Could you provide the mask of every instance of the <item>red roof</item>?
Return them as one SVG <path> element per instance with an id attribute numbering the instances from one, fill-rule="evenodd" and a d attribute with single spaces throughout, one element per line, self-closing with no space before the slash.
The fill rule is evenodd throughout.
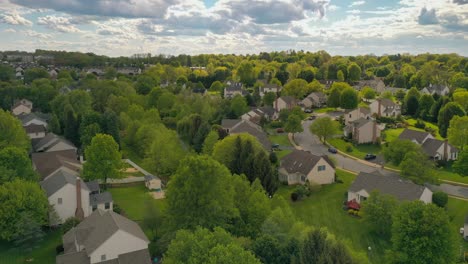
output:
<path id="1" fill-rule="evenodd" d="M 360 210 L 360 204 L 354 199 L 352 200 L 351 200 L 347 202 L 347 206 L 349 209 Z"/>

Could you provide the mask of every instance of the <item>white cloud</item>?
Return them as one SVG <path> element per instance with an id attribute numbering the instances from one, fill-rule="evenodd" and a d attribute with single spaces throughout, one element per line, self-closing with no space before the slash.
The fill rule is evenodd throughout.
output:
<path id="1" fill-rule="evenodd" d="M 2 15 L 0 22 L 6 23 L 12 25 L 17 25 L 32 26 L 33 23 L 27 19 L 23 17 L 19 14 L 16 12 L 15 11 Z"/>
<path id="2" fill-rule="evenodd" d="M 358 1 L 355 1 L 351 3 L 348 7 L 351 7 L 349 8 L 357 6 L 364 5 L 366 2 L 362 0 Z"/>
<path id="3" fill-rule="evenodd" d="M 16 33 L 16 30 L 11 28 L 7 28 L 9 29 L 6 29 L 2 32 L 9 33 Z"/>
<path id="4" fill-rule="evenodd" d="M 25 35 L 33 38 L 46 39 L 52 39 L 53 35 L 52 34 L 42 33 L 31 30 L 24 30 L 26 31 L 22 31 Z"/>
<path id="5" fill-rule="evenodd" d="M 49 16 L 39 17 L 38 20 L 37 24 L 42 25 L 44 25 L 49 28 L 53 30 L 65 33 L 76 33 L 81 32 L 76 26 L 72 24 L 69 18 L 65 17 L 54 16 L 48 15 Z"/>

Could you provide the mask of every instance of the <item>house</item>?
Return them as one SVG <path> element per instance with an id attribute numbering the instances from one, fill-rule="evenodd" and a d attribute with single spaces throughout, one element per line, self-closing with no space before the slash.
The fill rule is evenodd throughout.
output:
<path id="1" fill-rule="evenodd" d="M 399 135 L 399 139 L 405 140 L 409 140 L 421 146 L 423 151 L 433 160 L 454 160 L 458 159 L 459 149 L 454 146 L 449 144 L 447 140 L 441 140 L 435 139 L 430 133 L 414 130 L 406 129 Z"/>
<path id="2" fill-rule="evenodd" d="M 113 210 L 113 202 L 112 195 L 108 192 L 100 192 L 98 184 L 96 189 L 95 182 L 91 182 L 89 186 L 75 174 L 71 173 L 64 169 L 59 169 L 39 183 L 44 191 L 45 191 L 48 198 L 49 204 L 53 206 L 59 218 L 57 223 L 51 223 L 51 225 L 57 225 L 62 223 L 71 217 L 75 217 L 82 219 L 88 216 L 94 211 L 98 209 L 105 210 Z"/>
<path id="3" fill-rule="evenodd" d="M 247 120 L 237 119 L 223 119 L 221 125 L 224 130 L 230 135 L 245 133 L 249 134 L 256 138 L 263 147 L 267 150 L 271 150 L 271 144 L 265 131 L 258 125 L 252 122 Z"/>
<path id="4" fill-rule="evenodd" d="M 145 186 L 150 190 L 154 190 L 158 191 L 162 189 L 161 182 L 161 180 L 157 177 L 153 175 L 149 174 L 144 176 L 145 180 Z"/>
<path id="5" fill-rule="evenodd" d="M 385 84 L 381 78 L 376 77 L 376 78 L 369 80 L 363 80 L 359 81 L 356 85 L 353 86 L 354 89 L 359 91 L 363 89 L 363 88 L 367 86 L 371 88 L 378 93 L 383 93 L 385 90 Z"/>
<path id="6" fill-rule="evenodd" d="M 276 111 L 279 112 L 284 109 L 286 109 L 290 110 L 294 107 L 298 105 L 298 103 L 299 103 L 297 99 L 291 96 L 281 96 L 275 100 L 274 105 Z"/>
<path id="7" fill-rule="evenodd" d="M 275 84 L 262 84 L 259 88 L 259 94 L 262 99 L 266 93 L 273 93 L 277 94 L 282 91 L 282 86 Z"/>
<path id="8" fill-rule="evenodd" d="M 22 99 L 17 102 L 11 107 L 11 112 L 16 116 L 23 114 L 30 114 L 32 110 L 33 106 L 33 103 L 30 101 L 26 99 Z"/>
<path id="9" fill-rule="evenodd" d="M 224 98 L 231 99 L 236 95 L 240 95 L 243 96 L 247 94 L 247 91 L 244 90 L 243 87 L 242 83 L 234 82 L 226 82 L 227 85 L 224 89 Z"/>
<path id="10" fill-rule="evenodd" d="M 48 73 L 51 79 L 55 79 L 53 80 L 57 79 L 58 73 L 58 71 L 54 69 L 51 69 Z"/>
<path id="11" fill-rule="evenodd" d="M 40 125 L 42 125 L 47 128 L 48 126 L 48 118 L 47 116 L 43 114 L 36 113 L 30 112 L 32 113 L 25 114 L 21 114 L 16 117 L 22 122 L 23 127 L 33 124 Z"/>
<path id="12" fill-rule="evenodd" d="M 274 109 L 273 107 L 265 106 L 267 107 L 262 107 L 254 108 L 240 117 L 243 120 L 247 120 L 257 124 L 260 124 L 260 120 L 264 118 L 267 120 L 273 120 L 278 118 L 277 114 Z"/>
<path id="13" fill-rule="evenodd" d="M 360 107 L 355 109 L 349 110 L 347 110 L 344 115 L 345 120 L 345 124 L 348 124 L 357 120 L 361 118 L 367 119 L 371 119 L 371 114 L 370 109 L 362 107 Z"/>
<path id="14" fill-rule="evenodd" d="M 45 137 L 46 135 L 47 130 L 46 129 L 43 125 L 30 124 L 30 125 L 23 127 L 30 139 L 40 139 Z"/>
<path id="15" fill-rule="evenodd" d="M 138 224 L 112 211 L 105 211 L 98 209 L 76 226 L 63 235 L 63 243 L 64 253 L 56 257 L 56 264 L 79 264 L 104 263 L 108 264 L 112 263 L 119 264 L 131 264 L 135 263 L 142 264 L 151 264 L 151 258 L 148 249 L 148 245 L 150 242 Z"/>
<path id="16" fill-rule="evenodd" d="M 326 105 L 327 99 L 326 95 L 324 93 L 320 92 L 313 92 L 310 94 L 305 98 L 301 101 L 301 105 L 306 108 L 310 108 L 314 107 L 318 108 L 323 106 Z"/>
<path id="17" fill-rule="evenodd" d="M 318 184 L 329 184 L 335 182 L 335 168 L 333 164 L 327 156 L 318 156 L 314 155 L 309 152 L 301 150 L 293 150 L 293 152 L 287 155 L 281 160 L 281 164 L 279 170 L 279 180 L 288 184 L 288 185 L 297 184 L 303 184 L 307 181 Z"/>
<path id="18" fill-rule="evenodd" d="M 75 150 L 65 150 L 61 151 L 47 152 L 32 153 L 31 156 L 32 161 L 34 170 L 38 172 L 42 179 L 46 178 L 57 171 L 62 169 L 72 174 L 78 175 L 82 168 L 82 164 L 77 160 L 77 155 Z"/>
<path id="19" fill-rule="evenodd" d="M 344 135 L 353 139 L 356 143 L 360 144 L 369 143 L 377 143 L 379 138 L 381 137 L 381 132 L 383 129 L 383 127 L 378 125 L 376 121 L 364 118 L 359 119 L 351 122 L 345 127 L 344 131 Z"/>
<path id="20" fill-rule="evenodd" d="M 33 144 L 33 148 L 35 152 L 49 152 L 67 150 L 74 150 L 76 153 L 77 149 L 76 146 L 71 142 L 62 137 L 56 135 L 56 134 L 52 133 L 48 133 L 47 135 L 38 141 Z"/>
<path id="21" fill-rule="evenodd" d="M 421 90 L 421 93 L 426 94 L 432 95 L 436 94 L 440 96 L 445 96 L 449 94 L 450 92 L 450 91 L 449 87 L 445 85 L 441 85 L 437 84 L 436 85 L 430 84 L 429 86 L 425 87 Z"/>
<path id="22" fill-rule="evenodd" d="M 379 98 L 372 102 L 370 105 L 371 114 L 375 114 L 379 117 L 395 117 L 399 115 L 401 115 L 401 107 L 399 104 L 395 103 L 391 100 L 386 98 Z"/>
<path id="23" fill-rule="evenodd" d="M 419 200 L 425 203 L 432 203 L 432 191 L 427 188 L 427 187 L 415 184 L 396 175 L 391 175 L 385 176 L 377 171 L 370 173 L 360 172 L 351 185 L 348 190 L 347 201 L 355 201 L 359 204 L 367 199 L 373 191 L 378 191 L 382 194 L 392 195 L 393 196 L 400 201 L 410 201 Z"/>

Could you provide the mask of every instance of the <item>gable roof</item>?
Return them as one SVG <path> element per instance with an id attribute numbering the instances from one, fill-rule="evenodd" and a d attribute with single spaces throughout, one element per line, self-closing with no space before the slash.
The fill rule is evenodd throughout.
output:
<path id="1" fill-rule="evenodd" d="M 298 172 L 302 174 L 307 175 L 315 166 L 322 158 L 331 166 L 334 167 L 333 163 L 332 163 L 328 157 L 324 156 L 318 156 L 314 155 L 307 151 L 299 150 L 295 149 L 289 154 L 284 157 L 281 161 L 281 168 L 283 168 L 289 173 L 294 173 Z"/>
<path id="2" fill-rule="evenodd" d="M 91 192 L 98 192 L 100 191 L 100 187 L 98 181 L 96 180 L 92 180 L 94 181 L 90 181 L 85 183 L 89 189 L 90 191 Z"/>
<path id="3" fill-rule="evenodd" d="M 22 122 L 23 126 L 24 125 L 29 122 L 35 119 L 45 123 L 47 123 L 47 121 L 44 117 L 43 119 L 44 116 L 40 116 L 36 113 L 30 113 L 26 114 L 21 114 L 16 117 Z"/>
<path id="4" fill-rule="evenodd" d="M 372 191 L 376 190 L 383 194 L 391 195 L 402 201 L 406 200 L 410 201 L 415 200 L 419 200 L 426 187 L 415 184 L 408 180 L 403 179 L 398 176 L 392 175 L 384 176 L 377 171 L 370 173 L 360 172 L 354 181 L 349 188 L 348 191 L 353 192 L 358 192 L 364 190 L 370 194 Z"/>
<path id="5" fill-rule="evenodd" d="M 430 138 L 428 138 L 421 146 L 424 152 L 431 157 L 432 157 L 436 156 L 437 152 L 437 151 L 440 147 L 444 145 L 445 142 L 441 140 Z M 450 144 L 447 144 L 450 146 L 451 152 L 452 153 L 456 152 L 459 150 L 458 149 Z"/>
<path id="6" fill-rule="evenodd" d="M 159 180 L 159 178 L 151 174 L 146 175 L 144 177 L 145 181 L 158 180 Z"/>
<path id="7" fill-rule="evenodd" d="M 70 146 L 71 149 L 76 149 L 75 145 L 71 142 L 64 138 L 56 135 L 57 134 L 52 133 L 48 133 L 47 135 L 36 143 L 35 143 L 33 147 L 35 151 L 46 151 L 52 147 L 60 143 L 65 143 L 65 144 Z"/>
<path id="8" fill-rule="evenodd" d="M 391 100 L 387 98 L 380 98 L 376 100 L 379 101 L 380 101 L 381 105 L 385 107 L 396 106 L 397 104 Z"/>
<path id="9" fill-rule="evenodd" d="M 30 109 L 32 109 L 32 102 L 30 100 L 24 99 L 22 99 L 18 101 L 11 107 L 12 110 L 16 108 L 21 105 L 22 105 Z"/>
<path id="10" fill-rule="evenodd" d="M 41 176 L 42 180 L 43 179 L 63 166 L 77 172 L 79 172 L 82 166 L 78 160 L 75 150 L 62 150 L 64 151 L 44 152 L 36 153 L 32 153 L 31 158 L 33 163 L 36 170 Z"/>
<path id="11" fill-rule="evenodd" d="M 326 95 L 324 93 L 320 92 L 314 92 L 310 93 L 307 97 L 308 98 L 313 98 L 314 96 L 319 98 L 320 100 L 324 100 L 326 99 Z"/>
<path id="12" fill-rule="evenodd" d="M 112 202 L 113 200 L 112 196 L 110 192 L 101 192 L 103 193 L 99 193 L 91 194 L 89 198 L 90 198 L 90 204 L 91 206 L 108 203 Z"/>
<path id="13" fill-rule="evenodd" d="M 280 97 L 276 100 L 280 100 L 280 99 L 284 101 L 285 103 L 289 105 L 296 104 L 298 100 L 295 98 L 291 96 L 282 96 Z"/>
<path id="14" fill-rule="evenodd" d="M 353 126 L 357 128 L 361 128 L 362 127 L 370 122 L 375 122 L 373 121 L 362 117 L 352 122 Z"/>
<path id="15" fill-rule="evenodd" d="M 27 126 L 25 126 L 23 127 L 27 134 L 36 133 L 46 132 L 46 128 L 43 125 L 31 124 Z"/>
<path id="16" fill-rule="evenodd" d="M 97 249 L 115 233 L 120 230 L 125 232 L 148 243 L 150 242 L 139 226 L 134 222 L 118 214 L 111 211 L 104 211 L 100 209 L 96 209 L 91 215 L 86 218 L 77 226 L 66 233 L 63 237 L 63 241 L 65 252 L 71 252 L 76 251 L 75 242 L 79 245 L 83 246 L 88 256 Z"/>
<path id="17" fill-rule="evenodd" d="M 250 121 L 246 120 L 240 120 L 240 122 L 239 122 L 232 127 L 231 128 L 229 132 L 231 134 L 235 134 L 246 133 L 251 135 L 255 137 L 267 151 L 271 149 L 271 143 L 266 133 L 261 127 L 254 123 Z"/>
<path id="18" fill-rule="evenodd" d="M 130 252 L 118 255 L 118 258 L 105 261 L 98 263 L 103 264 L 132 264 L 136 263 L 141 264 L 151 264 L 151 257 L 149 253 L 148 249 L 144 249 L 136 251 Z M 86 251 L 79 251 L 81 252 L 76 252 L 59 255 L 56 258 L 56 264 L 90 264 L 90 258 L 87 256 Z"/>
<path id="19" fill-rule="evenodd" d="M 423 144 L 424 139 L 432 134 L 429 134 L 431 133 L 414 130 L 409 129 L 405 128 L 401 134 L 399 135 L 399 139 L 414 140 L 415 140 L 419 143 L 417 144 Z"/>
<path id="20" fill-rule="evenodd" d="M 58 171 L 48 177 L 44 181 L 40 182 L 41 187 L 44 189 L 48 197 L 49 197 L 58 191 L 66 185 L 69 184 L 76 186 L 77 176 L 69 173 L 63 170 L 58 170 Z M 80 178 L 81 184 L 81 189 L 82 189 L 89 192 L 89 189 L 87 185 Z"/>

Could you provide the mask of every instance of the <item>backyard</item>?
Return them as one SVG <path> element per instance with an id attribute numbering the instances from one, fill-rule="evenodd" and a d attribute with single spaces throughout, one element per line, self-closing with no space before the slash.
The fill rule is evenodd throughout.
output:
<path id="1" fill-rule="evenodd" d="M 360 159 L 364 159 L 364 158 L 367 153 L 371 153 L 376 155 L 380 153 L 381 151 L 381 146 L 373 144 L 362 144 L 356 145 L 351 142 L 346 142 L 341 138 L 333 138 L 327 140 L 329 144 L 330 144 L 337 149 L 347 154 L 357 158 Z M 352 147 L 352 151 L 348 152 L 346 148 L 347 148 L 348 145 Z"/>
<path id="2" fill-rule="evenodd" d="M 269 139 L 272 144 L 279 144 L 279 150 L 275 152 L 278 158 L 279 159 L 280 159 L 292 152 L 293 148 L 289 141 L 287 133 L 281 133 L 279 134 L 275 132 L 271 131 L 268 132 L 273 133 L 268 135 Z"/>

